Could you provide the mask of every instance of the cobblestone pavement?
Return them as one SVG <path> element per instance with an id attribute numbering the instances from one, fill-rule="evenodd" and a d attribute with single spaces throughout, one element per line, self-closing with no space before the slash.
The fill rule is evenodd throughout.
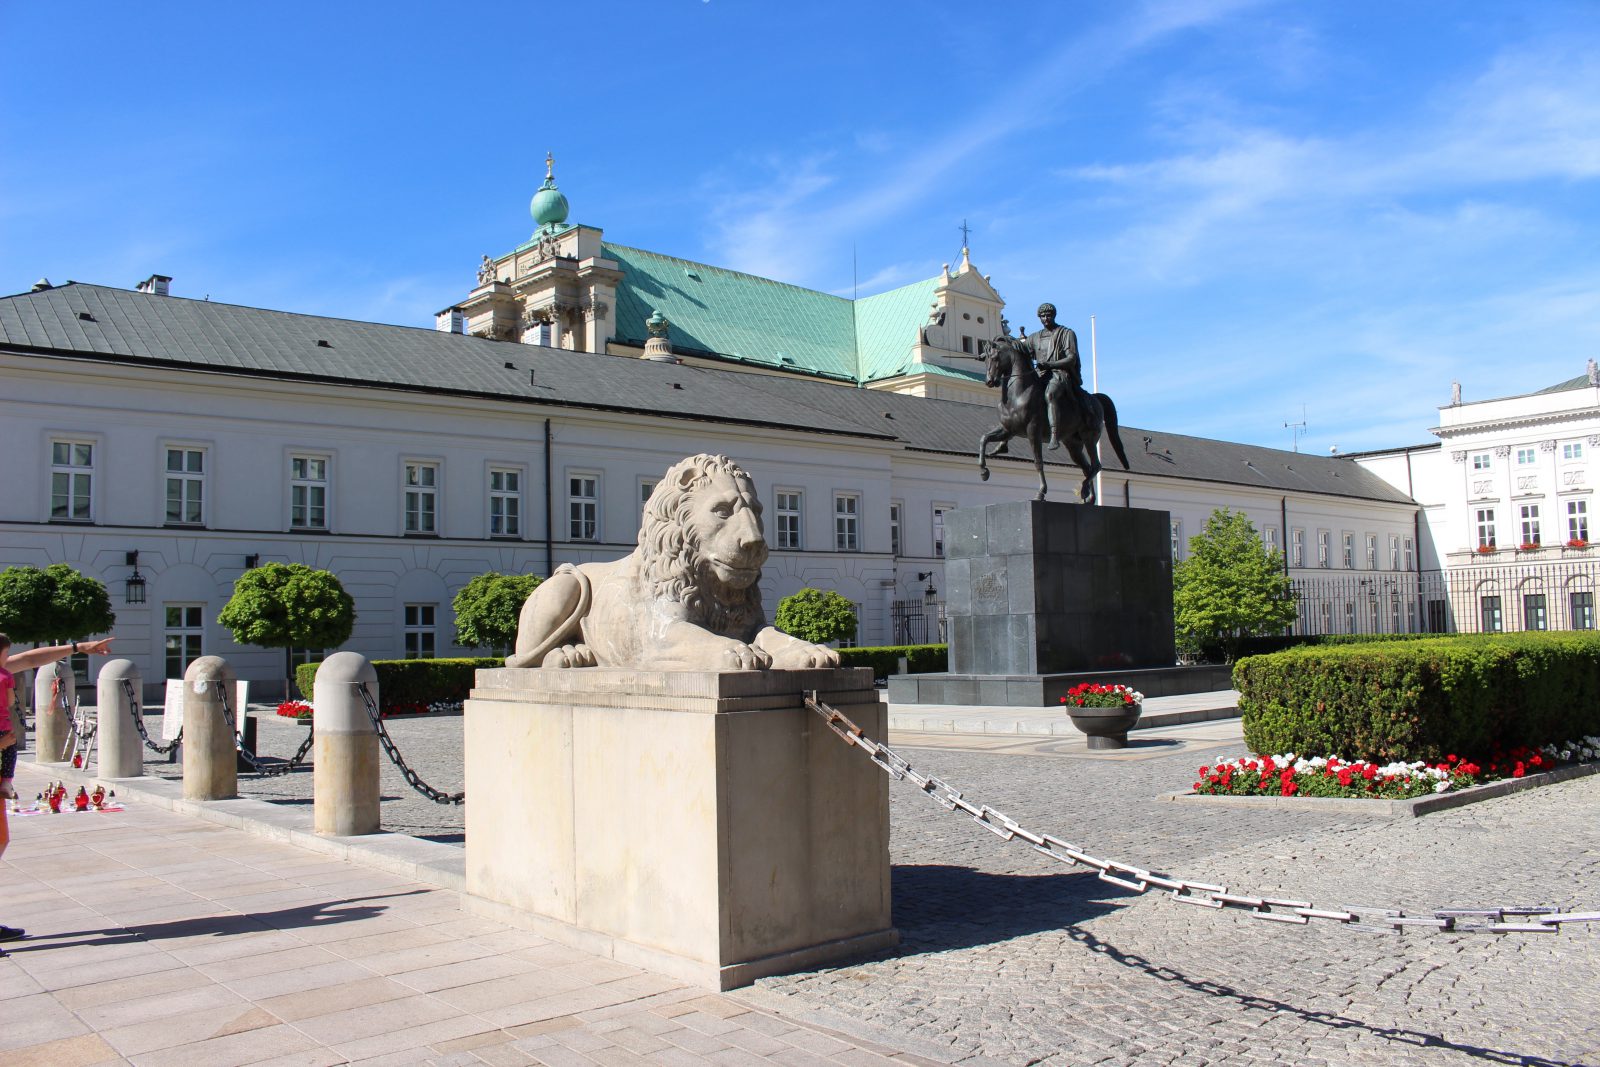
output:
<path id="1" fill-rule="evenodd" d="M 840 1031 L 970 1064 L 1490 1063 L 1600 1065 L 1600 931 L 1592 923 L 1559 935 L 1363 934 L 1336 925 L 1286 926 L 1140 896 L 1060 865 L 943 810 L 905 783 L 891 783 L 894 917 L 904 939 L 897 949 L 857 965 L 764 980 L 743 997 Z M 1413 819 L 1174 805 L 1158 798 L 1190 786 L 1197 766 L 1244 750 L 1214 741 L 1167 755 L 1155 739 L 1134 759 L 1097 759 L 1040 746 L 996 752 L 912 746 L 895 739 L 911 761 L 1034 829 L 1065 838 L 1093 853 L 1176 875 L 1325 905 L 1356 904 L 1419 910 L 1524 903 L 1600 910 L 1600 775 Z M 391 721 L 396 743 L 426 779 L 444 790 L 460 789 L 461 718 Z M 386 764 L 384 825 L 445 840 L 460 840 L 462 811 L 418 798 Z M 311 774 L 298 772 L 274 781 L 241 777 L 241 791 L 258 798 L 308 804 Z M 262 724 L 258 749 L 288 756 L 301 736 L 296 726 Z"/>

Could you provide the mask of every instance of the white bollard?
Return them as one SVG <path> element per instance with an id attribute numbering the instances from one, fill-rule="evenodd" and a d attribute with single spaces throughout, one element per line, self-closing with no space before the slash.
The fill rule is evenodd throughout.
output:
<path id="1" fill-rule="evenodd" d="M 231 703 L 235 689 L 234 673 L 224 660 L 215 656 L 204 656 L 192 662 L 185 673 L 183 692 L 183 797 L 190 800 L 211 800 L 232 799 L 237 796 L 237 770 L 235 736 L 224 719 L 222 711 L 223 691 Z M 243 709 L 234 708 L 235 715 L 242 714 Z"/>
<path id="2" fill-rule="evenodd" d="M 35 671 L 34 688 L 35 730 L 35 760 L 41 763 L 61 762 L 65 760 L 71 733 L 70 709 L 74 706 L 76 693 L 75 678 L 68 661 L 61 660 L 39 668 Z"/>
<path id="3" fill-rule="evenodd" d="M 142 679 L 138 669 L 130 659 L 117 659 L 103 665 L 97 679 L 97 726 L 99 759 L 98 774 L 107 778 L 129 778 L 143 775 L 143 743 L 134 721 L 135 709 L 129 693 L 136 699 L 141 691 Z"/>
<path id="4" fill-rule="evenodd" d="M 379 699 L 376 671 L 366 657 L 351 651 L 333 653 L 318 667 L 314 687 L 314 759 L 313 764 L 314 832 L 332 836 L 350 836 L 378 832 L 380 824 L 379 741 L 368 710 L 355 684 L 365 683 L 375 706 Z"/>

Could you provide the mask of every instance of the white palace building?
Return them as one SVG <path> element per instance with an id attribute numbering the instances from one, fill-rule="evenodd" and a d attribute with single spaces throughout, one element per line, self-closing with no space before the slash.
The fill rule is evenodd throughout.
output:
<path id="1" fill-rule="evenodd" d="M 1 567 L 65 562 L 107 584 L 117 612 L 117 648 L 156 686 L 200 654 L 221 654 L 265 696 L 278 689 L 282 653 L 237 646 L 215 619 L 242 570 L 272 560 L 331 569 L 354 598 L 358 617 L 349 647 L 374 658 L 474 654 L 455 645 L 451 598 L 484 571 L 547 573 L 561 563 L 614 558 L 632 550 L 643 500 L 667 466 L 696 451 L 726 453 L 756 478 L 772 553 L 762 588 L 768 605 L 806 585 L 837 590 L 857 605 L 862 645 L 938 640 L 944 515 L 949 509 L 1032 496 L 1032 463 L 1001 457 L 989 482 L 978 480 L 974 450 L 995 417 L 976 356 L 1001 325 L 1004 300 L 968 259 L 924 281 L 855 301 L 607 241 L 599 228 L 567 223 L 568 205 L 550 174 L 533 199 L 534 234 L 500 257 L 484 257 L 475 286 L 425 330 L 185 299 L 160 275 L 129 289 L 71 282 L 0 298 Z M 1284 556 L 1302 597 L 1300 631 L 1322 632 L 1594 626 L 1588 523 L 1600 405 L 1591 374 L 1540 393 L 1442 409 L 1436 444 L 1349 456 L 1315 456 L 1123 426 L 1132 469 L 1103 475 L 1101 505 L 1169 510 L 1175 558 L 1218 506 L 1242 511 Z M 1048 470 L 1055 499 L 1071 499 L 1077 474 L 1058 460 Z"/>

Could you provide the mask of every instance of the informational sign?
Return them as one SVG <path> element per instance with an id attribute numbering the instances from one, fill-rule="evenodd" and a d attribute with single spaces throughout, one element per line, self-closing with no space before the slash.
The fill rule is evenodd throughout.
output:
<path id="1" fill-rule="evenodd" d="M 182 728 L 183 720 L 183 707 L 184 685 L 182 679 L 166 679 L 162 731 L 162 739 L 169 742 L 177 738 Z"/>

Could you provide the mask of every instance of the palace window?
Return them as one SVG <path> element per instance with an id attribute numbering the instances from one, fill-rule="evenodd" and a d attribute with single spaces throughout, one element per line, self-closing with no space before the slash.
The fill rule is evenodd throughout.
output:
<path id="1" fill-rule="evenodd" d="M 1367 534 L 1365 538 L 1366 562 L 1367 569 L 1374 570 L 1378 568 L 1378 543 L 1377 536 L 1373 534 Z"/>
<path id="2" fill-rule="evenodd" d="M 1280 549 L 1277 527 L 1267 526 L 1263 528 L 1262 535 L 1263 545 L 1269 554 Z"/>
<path id="3" fill-rule="evenodd" d="M 165 524 L 201 525 L 204 521 L 204 478 L 205 452 L 200 449 L 170 447 L 165 450 Z"/>
<path id="4" fill-rule="evenodd" d="M 1330 565 L 1330 546 L 1331 536 L 1329 531 L 1318 531 L 1318 566 L 1327 569 Z"/>
<path id="5" fill-rule="evenodd" d="M 1528 545 L 1541 545 L 1541 535 L 1539 505 L 1535 504 L 1520 505 L 1520 518 L 1521 544 Z"/>
<path id="6" fill-rule="evenodd" d="M 1566 508 L 1569 540 L 1588 542 L 1587 515 L 1587 500 L 1579 499 L 1567 501 Z"/>
<path id="7" fill-rule="evenodd" d="M 1408 571 L 1414 570 L 1414 544 L 1412 536 L 1405 536 L 1403 539 L 1403 550 L 1404 568 Z"/>
<path id="8" fill-rule="evenodd" d="M 901 528 L 902 504 L 895 502 L 890 504 L 890 529 L 891 555 L 895 557 L 902 555 L 902 535 Z"/>
<path id="9" fill-rule="evenodd" d="M 437 605 L 429 603 L 404 604 L 403 621 L 404 659 L 430 659 L 435 657 L 436 641 L 435 623 Z"/>
<path id="10" fill-rule="evenodd" d="M 834 499 L 835 507 L 835 547 L 837 551 L 859 551 L 859 507 L 860 497 L 856 494 L 836 494 Z"/>
<path id="11" fill-rule="evenodd" d="M 488 528 L 490 537 L 519 538 L 522 534 L 522 507 L 521 470 L 508 468 L 489 468 L 488 517 Z"/>
<path id="12" fill-rule="evenodd" d="M 1292 532 L 1292 551 L 1291 566 L 1296 567 L 1303 567 L 1305 554 L 1304 550 L 1305 530 L 1296 527 Z"/>
<path id="13" fill-rule="evenodd" d="M 1342 560 L 1344 569 L 1354 569 L 1354 538 L 1352 533 L 1346 531 L 1342 536 Z"/>
<path id="14" fill-rule="evenodd" d="M 776 523 L 777 549 L 800 550 L 802 545 L 803 494 L 798 491 L 779 490 L 775 493 L 776 501 Z"/>
<path id="15" fill-rule="evenodd" d="M 1542 593 L 1531 593 L 1523 595 L 1524 629 L 1532 631 L 1542 631 L 1548 629 L 1548 621 L 1546 599 L 1546 595 Z"/>
<path id="16" fill-rule="evenodd" d="M 942 558 L 946 555 L 945 526 L 945 515 L 954 505 L 934 505 L 932 514 L 933 518 L 932 532 L 933 540 L 933 553 L 936 558 Z"/>
<path id="17" fill-rule="evenodd" d="M 190 663 L 203 655 L 204 618 L 204 604 L 164 604 L 164 627 L 165 677 L 169 679 L 181 679 Z"/>
<path id="18" fill-rule="evenodd" d="M 1475 520 L 1478 548 L 1494 548 L 1496 543 L 1495 522 L 1495 512 L 1493 508 L 1481 508 L 1476 510 Z"/>
<path id="19" fill-rule="evenodd" d="M 1398 536 L 1391 534 L 1389 538 L 1389 546 L 1390 570 L 1399 570 L 1401 558 L 1400 549 L 1400 542 Z"/>
<path id="20" fill-rule="evenodd" d="M 408 462 L 404 465 L 404 533 L 415 535 L 437 535 L 437 501 L 438 467 L 436 463 Z"/>
<path id="21" fill-rule="evenodd" d="M 1491 469 L 1491 457 L 1490 453 L 1485 452 L 1474 454 L 1471 458 L 1471 465 L 1473 470 L 1480 471 Z"/>
<path id="22" fill-rule="evenodd" d="M 1595 616 L 1594 597 L 1592 591 L 1585 590 L 1571 592 L 1570 597 L 1572 628 L 1590 630 L 1595 629 Z"/>
<path id="23" fill-rule="evenodd" d="M 1580 442 L 1570 442 L 1562 445 L 1562 457 L 1563 461 L 1579 460 L 1583 458 L 1583 444 Z"/>
<path id="24" fill-rule="evenodd" d="M 1175 563 L 1181 560 L 1184 545 L 1183 532 L 1183 523 L 1181 518 L 1170 519 L 1171 559 Z"/>
<path id="25" fill-rule="evenodd" d="M 329 460 L 325 457 L 295 455 L 290 458 L 290 525 L 292 529 L 323 530 L 328 529 L 327 512 L 329 489 Z"/>
<path id="26" fill-rule="evenodd" d="M 574 541 L 595 541 L 599 540 L 598 525 L 598 513 L 599 499 L 598 486 L 599 476 L 592 474 L 575 474 L 569 476 L 568 502 L 569 514 L 569 538 Z"/>
<path id="27" fill-rule="evenodd" d="M 79 440 L 57 440 L 51 442 L 51 521 L 92 521 L 92 492 L 94 468 L 94 442 Z"/>
<path id="28" fill-rule="evenodd" d="M 1502 632 L 1503 627 L 1501 599 L 1498 595 L 1482 596 L 1480 602 L 1481 631 L 1488 633 Z"/>
<path id="29" fill-rule="evenodd" d="M 1532 447 L 1518 447 L 1515 452 L 1515 458 L 1517 465 L 1522 466 L 1531 465 L 1536 463 L 1536 449 Z"/>

